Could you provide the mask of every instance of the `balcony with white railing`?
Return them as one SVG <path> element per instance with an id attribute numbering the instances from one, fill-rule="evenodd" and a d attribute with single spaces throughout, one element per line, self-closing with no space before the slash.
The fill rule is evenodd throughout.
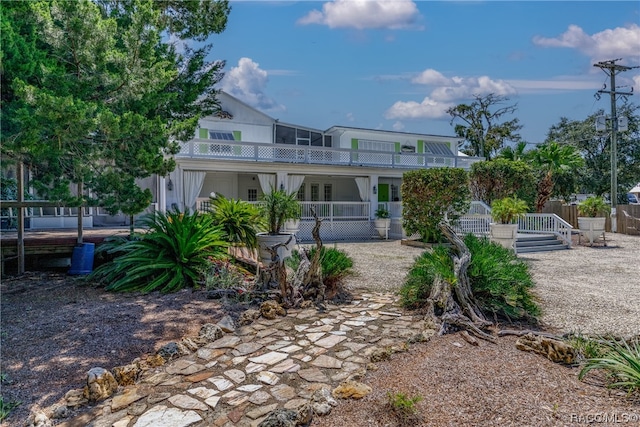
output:
<path id="1" fill-rule="evenodd" d="M 459 167 L 465 169 L 469 169 L 473 163 L 484 160 L 483 158 L 463 156 L 453 156 L 411 153 L 398 153 L 363 150 L 358 150 L 282 144 L 238 142 L 198 139 L 180 144 L 180 151 L 175 157 L 179 159 L 184 158 L 217 159 L 262 162 L 271 162 L 334 165 L 355 166 L 362 166 L 410 169 L 432 167 Z"/>

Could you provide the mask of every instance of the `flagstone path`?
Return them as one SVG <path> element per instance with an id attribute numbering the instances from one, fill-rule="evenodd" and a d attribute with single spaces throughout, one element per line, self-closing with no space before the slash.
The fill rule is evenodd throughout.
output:
<path id="1" fill-rule="evenodd" d="M 136 384 L 122 388 L 114 395 L 80 416 L 59 425 L 66 427 L 84 426 L 105 427 L 143 427 L 256 426 L 275 408 L 296 409 L 308 402 L 315 391 L 321 388 L 332 390 L 347 378 L 364 374 L 367 369 L 375 369 L 371 355 L 383 354 L 391 348 L 402 349 L 407 340 L 422 336 L 425 326 L 420 316 L 407 314 L 399 307 L 397 296 L 390 294 L 364 293 L 356 296 L 350 305 L 328 305 L 326 312 L 319 312 L 316 308 L 289 310 L 286 316 L 270 320 L 262 318 L 200 348 L 192 354 L 178 358 L 162 366 L 146 370 Z"/>

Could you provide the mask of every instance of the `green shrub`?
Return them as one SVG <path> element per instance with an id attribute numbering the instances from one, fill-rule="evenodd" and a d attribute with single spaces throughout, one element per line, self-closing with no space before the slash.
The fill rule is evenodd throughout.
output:
<path id="1" fill-rule="evenodd" d="M 487 238 L 480 239 L 472 235 L 467 235 L 464 240 L 471 253 L 471 260 L 467 273 L 474 296 L 480 308 L 485 312 L 516 319 L 520 319 L 539 315 L 539 309 L 530 292 L 534 284 L 527 265 L 507 249 L 491 242 Z M 407 278 L 400 291 L 402 305 L 416 309 L 423 305 L 429 296 L 433 282 L 438 275 L 455 286 L 455 277 L 448 247 L 437 247 L 431 252 L 427 251 L 417 258 L 409 273 Z"/>
<path id="2" fill-rule="evenodd" d="M 201 272 L 209 263 L 209 258 L 222 259 L 226 257 L 226 250 L 228 243 L 223 240 L 224 234 L 220 226 L 214 226 L 212 216 L 204 214 L 175 211 L 164 213 L 158 212 L 141 218 L 141 225 L 148 227 L 148 231 L 129 240 L 113 244 L 108 252 L 117 254 L 113 260 L 98 267 L 87 279 L 107 284 L 106 289 L 113 291 L 136 291 L 149 292 L 157 290 L 164 292 L 176 291 L 185 287 L 194 287 L 198 284 Z"/>
<path id="3" fill-rule="evenodd" d="M 450 221 L 454 221 L 469 210 L 470 196 L 467 173 L 463 169 L 455 168 L 430 168 L 411 171 L 404 173 L 401 188 L 403 204 L 403 227 L 408 235 L 416 233 L 420 234 L 422 240 L 426 242 L 437 242 L 441 240 L 441 233 L 438 228 L 438 224 L 446 215 Z"/>
<path id="4" fill-rule="evenodd" d="M 0 421 L 2 421 L 6 419 L 12 410 L 21 404 L 21 402 L 17 401 L 15 401 L 5 402 L 4 398 L 0 394 Z"/>
<path id="5" fill-rule="evenodd" d="M 468 270 L 468 274 L 474 295 L 481 308 L 486 311 L 514 319 L 520 319 L 539 315 L 540 311 L 530 291 L 534 284 L 528 265 L 508 249 L 491 242 L 486 238 L 478 238 L 472 235 L 468 235 L 463 239 L 471 253 L 471 262 Z"/>
<path id="6" fill-rule="evenodd" d="M 573 347 L 579 359 L 583 360 L 601 357 L 603 352 L 603 347 L 600 340 L 589 337 L 584 335 L 579 332 L 571 333 L 567 338 L 568 343 Z"/>
<path id="7" fill-rule="evenodd" d="M 435 246 L 432 251 L 425 251 L 417 258 L 409 271 L 405 282 L 400 290 L 401 301 L 403 305 L 409 308 L 418 308 L 425 303 L 430 294 L 432 285 L 438 275 L 453 284 L 455 277 L 453 273 L 453 262 L 449 254 L 449 249 L 443 246 Z"/>
<path id="8" fill-rule="evenodd" d="M 623 340 L 605 340 L 601 341 L 604 356 L 588 359 L 579 374 L 579 379 L 583 379 L 588 372 L 594 369 L 599 369 L 607 371 L 610 381 L 607 387 L 614 388 L 622 388 L 630 392 L 640 391 L 640 337 L 637 337 L 629 343 Z"/>
<path id="9" fill-rule="evenodd" d="M 529 164 L 524 161 L 518 160 L 510 160 L 498 158 L 488 161 L 476 162 L 471 165 L 470 178 L 470 185 L 472 194 L 474 200 L 480 200 L 489 205 L 495 200 L 501 199 L 506 197 L 515 196 L 526 202 L 528 206 L 534 206 L 536 194 L 536 180 L 533 169 Z"/>
<path id="10" fill-rule="evenodd" d="M 608 216 L 611 211 L 611 207 L 605 202 L 603 198 L 595 196 L 590 196 L 582 202 L 578 204 L 577 208 L 579 216 L 586 217 L 599 217 Z"/>
<path id="11" fill-rule="evenodd" d="M 322 280 L 328 290 L 335 289 L 347 276 L 352 274 L 353 260 L 349 257 L 345 251 L 335 248 L 323 247 L 321 251 L 321 256 Z M 286 261 L 288 266 L 295 270 L 298 268 L 301 258 L 300 254 L 297 250 L 293 250 L 292 257 Z M 313 247 L 308 255 L 311 260 L 318 248 Z"/>
<path id="12" fill-rule="evenodd" d="M 526 203 L 515 196 L 511 197 L 507 197 L 502 199 L 494 200 L 491 206 L 491 215 L 495 222 L 499 224 L 512 224 L 517 222 L 517 220 L 523 218 L 528 211 L 528 207 Z"/>
<path id="13" fill-rule="evenodd" d="M 388 400 L 387 405 L 392 413 L 397 417 L 405 424 L 411 421 L 418 421 L 420 417 L 418 415 L 418 409 L 415 405 L 424 399 L 421 395 L 417 395 L 412 398 L 401 392 L 395 393 L 388 392 L 387 395 Z"/>
<path id="14" fill-rule="evenodd" d="M 214 224 L 221 226 L 226 235 L 227 241 L 233 245 L 243 245 L 252 249 L 257 248 L 257 241 L 256 234 L 257 230 L 264 227 L 261 223 L 262 220 L 259 209 L 255 206 L 245 201 L 232 199 L 228 199 L 219 195 L 212 199 L 211 215 L 212 215 Z"/>

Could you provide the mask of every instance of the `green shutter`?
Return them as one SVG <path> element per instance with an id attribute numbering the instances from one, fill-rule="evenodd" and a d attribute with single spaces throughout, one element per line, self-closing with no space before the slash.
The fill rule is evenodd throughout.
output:
<path id="1" fill-rule="evenodd" d="M 241 131 L 233 131 L 233 136 L 235 141 L 241 141 L 242 139 L 241 135 Z M 234 155 L 238 155 L 238 156 L 242 154 L 242 147 L 240 146 L 234 146 Z"/>
<path id="2" fill-rule="evenodd" d="M 417 143 L 417 153 L 419 154 L 423 154 L 424 152 L 424 141 L 422 140 L 418 140 Z M 422 157 L 418 159 L 418 164 L 424 165 L 425 164 L 424 159 L 423 157 Z"/>
<path id="3" fill-rule="evenodd" d="M 358 139 L 356 138 L 352 138 L 351 141 L 351 148 L 353 151 L 357 151 L 358 149 Z M 356 153 L 352 153 L 352 157 L 353 161 L 358 161 L 358 154 Z"/>
<path id="4" fill-rule="evenodd" d="M 209 144 L 203 143 L 198 145 L 198 152 L 193 154 L 207 154 L 209 150 Z M 199 131 L 199 138 L 202 139 L 209 139 L 209 131 L 208 129 L 200 128 Z"/>
<path id="5" fill-rule="evenodd" d="M 398 153 L 401 151 L 401 144 L 398 142 L 394 142 L 395 148 L 395 152 Z"/>

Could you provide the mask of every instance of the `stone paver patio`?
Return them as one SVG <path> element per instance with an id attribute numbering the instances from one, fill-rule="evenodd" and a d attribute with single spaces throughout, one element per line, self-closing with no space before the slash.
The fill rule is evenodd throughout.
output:
<path id="1" fill-rule="evenodd" d="M 351 304 L 329 305 L 323 313 L 314 308 L 289 310 L 286 316 L 270 320 L 261 318 L 193 351 L 164 365 L 144 370 L 134 385 L 122 387 L 110 398 L 98 403 L 89 411 L 60 425 L 65 427 L 86 425 L 116 427 L 257 426 L 272 411 L 277 408 L 298 409 L 319 393 L 326 395 L 345 380 L 361 378 L 368 369 L 377 369 L 373 361 L 380 360 L 394 351 L 402 351 L 408 341 L 423 341 L 436 331 L 426 329 L 421 317 L 405 313 L 399 306 L 395 294 L 364 293 L 355 296 Z"/>

